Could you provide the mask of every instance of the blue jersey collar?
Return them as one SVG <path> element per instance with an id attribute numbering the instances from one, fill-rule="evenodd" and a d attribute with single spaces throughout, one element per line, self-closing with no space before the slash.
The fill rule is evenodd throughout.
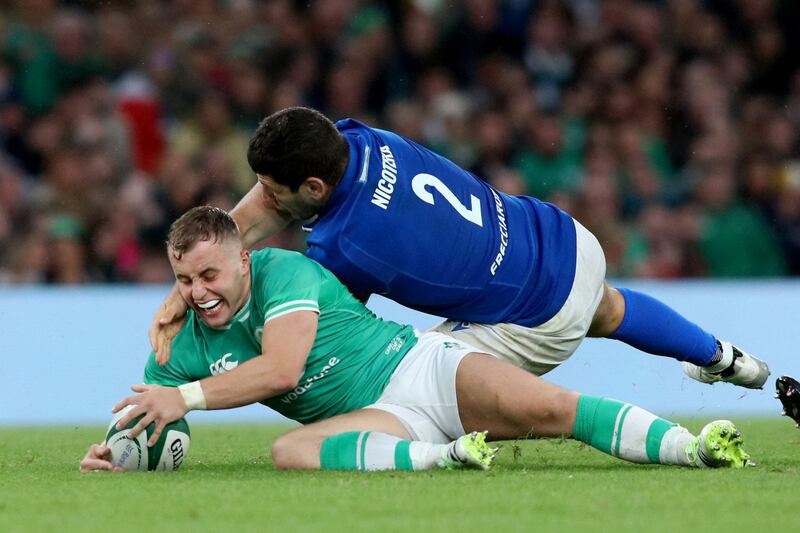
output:
<path id="1" fill-rule="evenodd" d="M 363 149 L 361 141 L 358 137 L 351 135 L 344 135 L 345 139 L 348 143 L 349 149 L 349 157 L 347 167 L 340 181 L 327 202 L 316 216 L 308 221 L 304 222 L 302 226 L 305 231 L 311 231 L 316 223 L 329 212 L 344 204 L 360 171 L 363 160 Z"/>

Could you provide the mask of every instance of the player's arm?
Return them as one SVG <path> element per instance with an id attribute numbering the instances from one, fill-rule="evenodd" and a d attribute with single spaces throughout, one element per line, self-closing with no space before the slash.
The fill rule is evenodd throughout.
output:
<path id="1" fill-rule="evenodd" d="M 316 337 L 318 318 L 317 312 L 304 310 L 291 313 L 271 320 L 265 324 L 262 339 L 262 354 L 238 366 L 232 371 L 204 379 L 199 382 L 205 399 L 207 409 L 224 409 L 246 405 L 289 392 L 297 386 Z"/>
<path id="2" fill-rule="evenodd" d="M 296 387 L 303 373 L 303 369 L 316 337 L 318 315 L 316 311 L 303 310 L 293 312 L 270 320 L 265 325 L 262 336 L 262 354 L 240 365 L 228 372 L 176 387 L 166 387 L 155 385 L 138 385 L 131 387 L 137 394 L 127 397 L 114 406 L 113 412 L 117 412 L 128 405 L 135 405 L 117 424 L 118 429 L 126 427 L 131 420 L 142 414 L 146 415 L 128 432 L 131 437 L 137 435 L 152 422 L 156 423 L 155 431 L 148 442 L 149 446 L 155 443 L 166 425 L 184 416 L 188 411 L 196 409 L 225 409 L 246 405 L 288 392 Z"/>
<path id="3" fill-rule="evenodd" d="M 239 201 L 230 214 L 237 224 L 244 248 L 249 249 L 260 241 L 276 234 L 287 227 L 291 220 L 289 215 L 276 209 L 270 197 L 264 194 L 264 190 L 260 183 L 256 183 L 252 189 Z"/>

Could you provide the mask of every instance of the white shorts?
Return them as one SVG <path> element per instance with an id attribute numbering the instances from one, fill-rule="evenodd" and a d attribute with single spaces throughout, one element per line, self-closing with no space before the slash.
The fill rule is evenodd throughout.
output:
<path id="1" fill-rule="evenodd" d="M 375 403 L 366 407 L 388 412 L 396 416 L 404 426 L 413 440 L 445 444 L 465 434 L 459 415 L 456 390 L 456 373 L 461 360 L 468 354 L 479 350 L 444 334 L 433 332 L 418 333 L 418 342 L 405 356 L 392 375 L 389 383 Z"/>
<path id="2" fill-rule="evenodd" d="M 587 334 L 595 313 L 603 296 L 606 266 L 603 250 L 595 236 L 575 220 L 577 248 L 575 278 L 569 295 L 559 312 L 545 323 L 531 328 L 512 324 L 499 324 L 491 325 L 446 321 L 430 329 L 441 332 L 475 347 L 481 352 L 492 354 L 536 375 L 541 375 L 555 368 L 572 355 Z"/>

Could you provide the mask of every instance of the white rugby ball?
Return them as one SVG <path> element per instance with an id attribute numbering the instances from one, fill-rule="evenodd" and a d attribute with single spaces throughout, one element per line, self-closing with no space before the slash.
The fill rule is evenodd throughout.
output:
<path id="1" fill-rule="evenodd" d="M 114 415 L 110 423 L 106 436 L 106 444 L 111 450 L 111 464 L 133 471 L 170 471 L 178 469 L 184 460 L 188 452 L 190 443 L 190 433 L 188 424 L 184 418 L 166 425 L 155 445 L 151 447 L 146 446 L 155 429 L 155 423 L 150 424 L 134 440 L 127 437 L 128 429 L 132 428 L 141 418 L 141 416 L 135 418 L 128 424 L 126 429 L 116 430 L 116 423 L 134 406 L 127 406 Z"/>

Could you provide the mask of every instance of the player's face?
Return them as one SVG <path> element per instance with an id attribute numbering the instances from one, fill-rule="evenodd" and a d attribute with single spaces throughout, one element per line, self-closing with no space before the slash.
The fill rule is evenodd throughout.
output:
<path id="1" fill-rule="evenodd" d="M 304 184 L 296 191 L 292 191 L 288 186 L 277 183 L 271 177 L 257 174 L 258 180 L 262 188 L 262 196 L 267 207 L 273 208 L 280 212 L 289 214 L 293 220 L 305 220 L 314 216 L 319 210 L 322 204 L 315 197 L 314 190 L 310 191 L 308 186 Z"/>
<path id="2" fill-rule="evenodd" d="M 228 239 L 222 242 L 200 241 L 188 252 L 183 254 L 178 258 L 170 249 L 168 254 L 181 296 L 203 322 L 212 327 L 219 327 L 228 323 L 239 309 L 246 303 L 250 292 L 250 262 L 249 253 L 241 248 L 241 244 L 234 239 Z"/>

